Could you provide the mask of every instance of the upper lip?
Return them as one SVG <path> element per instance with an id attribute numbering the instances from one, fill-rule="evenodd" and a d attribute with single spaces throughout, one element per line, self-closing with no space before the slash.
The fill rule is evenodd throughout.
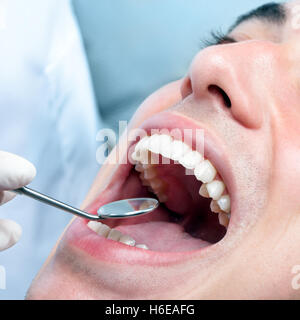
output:
<path id="1" fill-rule="evenodd" d="M 155 115 L 144 122 L 141 127 L 150 134 L 152 129 L 160 130 L 161 129 L 203 129 L 205 133 L 204 146 L 204 156 L 211 161 L 221 176 L 226 185 L 232 201 L 232 216 L 230 224 L 230 228 L 235 224 L 235 220 L 238 216 L 238 213 L 235 213 L 236 188 L 234 178 L 228 157 L 223 149 L 221 139 L 213 134 L 204 124 L 200 126 L 188 118 L 173 111 L 166 111 Z M 107 187 L 102 193 L 101 200 L 97 197 L 87 209 L 88 212 L 95 214 L 100 205 L 119 199 L 113 199 L 114 195 L 112 192 L 104 193 L 118 181 L 118 185 L 122 185 L 130 171 L 133 165 L 129 164 L 125 166 L 119 165 L 118 169 L 113 174 Z M 152 258 L 155 253 L 157 261 L 161 263 L 166 261 L 181 262 L 184 255 L 188 258 L 190 253 L 171 253 L 143 252 L 142 255 L 139 251 L 138 256 L 138 262 L 142 258 L 144 264 L 151 263 Z M 132 247 L 124 248 L 124 245 L 120 245 L 114 244 L 113 248 L 109 244 L 110 241 L 102 239 L 107 242 L 105 247 L 110 247 L 111 249 L 126 250 L 126 252 L 133 251 L 132 258 L 135 262 L 136 257 Z M 211 252 L 214 256 L 218 247 L 213 245 L 202 250 L 200 250 L 202 259 Z M 136 142 L 132 142 L 127 151 L 127 155 Z M 224 247 L 224 241 L 228 234 L 218 245 L 219 248 L 221 244 Z M 193 144 L 195 140 L 190 143 Z"/>

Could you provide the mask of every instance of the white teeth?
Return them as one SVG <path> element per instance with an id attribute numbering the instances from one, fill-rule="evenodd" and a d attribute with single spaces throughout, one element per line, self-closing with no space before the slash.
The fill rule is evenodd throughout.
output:
<path id="1" fill-rule="evenodd" d="M 152 152 L 152 153 L 159 154 L 160 150 L 160 141 L 161 143 L 160 136 L 157 134 L 156 134 L 152 136 L 151 135 L 148 146 L 148 150 Z"/>
<path id="2" fill-rule="evenodd" d="M 225 185 L 222 181 L 218 181 L 216 180 L 212 182 L 207 184 L 206 186 L 208 193 L 211 199 L 216 200 L 216 201 L 220 199 L 225 189 Z"/>
<path id="3" fill-rule="evenodd" d="M 100 222 L 93 221 L 89 221 L 87 225 L 90 229 L 99 235 L 106 238 L 111 240 L 118 241 L 129 246 L 135 246 L 136 242 L 133 238 L 127 235 L 123 235 L 119 230 L 109 228 L 107 225 L 103 224 Z"/>
<path id="4" fill-rule="evenodd" d="M 131 158 L 132 156 L 132 160 L 136 162 L 140 161 L 139 160 L 139 157 L 138 152 L 133 152 Z"/>
<path id="5" fill-rule="evenodd" d="M 194 173 L 197 179 L 198 180 L 204 183 L 209 183 L 213 181 L 216 176 L 217 172 L 216 170 L 209 160 L 204 160 L 206 161 L 203 161 L 196 166 L 195 171 Z"/>
<path id="6" fill-rule="evenodd" d="M 167 135 L 161 135 L 160 138 L 160 154 L 164 157 L 170 159 L 171 159 L 172 153 L 172 143 L 173 141 L 171 137 Z"/>
<path id="7" fill-rule="evenodd" d="M 200 188 L 199 193 L 202 197 L 207 198 L 209 198 L 209 196 L 206 186 L 206 184 L 202 184 L 202 186 Z"/>
<path id="8" fill-rule="evenodd" d="M 204 159 L 202 155 L 199 152 L 195 151 L 191 151 L 187 153 L 184 156 L 179 159 L 179 163 L 187 169 L 188 169 L 192 170 L 196 168 L 196 166 L 200 164 Z"/>
<path id="9" fill-rule="evenodd" d="M 87 225 L 89 228 L 99 235 L 105 237 L 108 235 L 111 229 L 106 225 L 101 223 L 102 222 L 90 221 L 89 222 Z"/>
<path id="10" fill-rule="evenodd" d="M 142 244 L 138 244 L 134 247 L 142 249 L 149 250 L 149 249 L 146 245 Z"/>
<path id="11" fill-rule="evenodd" d="M 219 202 L 217 202 L 222 211 L 227 212 L 225 213 L 230 213 L 231 211 L 231 201 L 229 195 L 225 195 L 221 197 L 218 201 Z"/>
<path id="12" fill-rule="evenodd" d="M 93 221 L 89 221 L 87 225 L 91 230 L 97 233 L 98 233 L 99 227 L 100 229 L 101 223 L 99 222 Z"/>
<path id="13" fill-rule="evenodd" d="M 147 136 L 143 138 L 137 143 L 136 147 L 135 145 L 135 150 L 136 152 L 142 150 L 146 150 L 148 147 L 149 139 L 151 139 Z"/>
<path id="14" fill-rule="evenodd" d="M 134 152 L 132 155 L 132 159 L 135 161 L 140 163 L 141 164 L 148 164 L 149 162 L 149 152 L 146 150 L 141 150 Z M 140 167 L 141 166 L 137 167 L 140 168 Z"/>
<path id="15" fill-rule="evenodd" d="M 188 145 L 187 145 L 181 141 L 177 140 L 174 140 L 172 144 L 172 152 L 171 159 L 175 161 L 177 161 L 180 159 L 187 153 L 191 150 Z"/>
<path id="16" fill-rule="evenodd" d="M 142 183 L 143 186 L 148 187 L 148 190 L 152 193 L 156 194 L 157 195 L 161 202 L 166 202 L 168 197 L 164 194 L 165 186 L 164 182 L 161 179 L 157 178 L 157 173 L 153 165 L 145 165 L 137 164 L 136 167 L 136 171 L 141 173 L 140 174 L 140 179 Z"/>
<path id="17" fill-rule="evenodd" d="M 135 169 L 136 171 L 142 173 L 140 172 L 144 172 L 144 169 L 142 164 L 138 163 L 135 167 Z"/>
<path id="18" fill-rule="evenodd" d="M 127 235 L 122 235 L 120 239 L 119 238 L 119 242 L 123 243 L 130 246 L 134 246 L 135 244 L 135 240 L 129 236 Z"/>
<path id="19" fill-rule="evenodd" d="M 135 150 L 132 155 L 132 159 L 137 162 L 139 162 L 142 164 L 148 164 L 149 162 L 149 153 L 148 151 L 149 137 L 145 137 L 139 141 L 135 147 Z"/>
<path id="20" fill-rule="evenodd" d="M 107 237 L 107 239 L 113 240 L 116 241 L 120 240 L 120 239 L 122 235 L 123 234 L 119 231 L 115 229 L 111 229 Z"/>
<path id="21" fill-rule="evenodd" d="M 215 213 L 222 213 L 222 211 L 217 202 L 213 200 L 212 199 L 210 206 L 212 212 Z"/>
<path id="22" fill-rule="evenodd" d="M 98 235 L 102 236 L 106 238 L 108 235 L 111 229 L 106 225 L 105 224 L 101 224 L 101 226 L 98 231 L 98 233 L 97 231 Z"/>
<path id="23" fill-rule="evenodd" d="M 138 162 L 139 160 L 142 164 L 146 164 L 146 165 L 150 163 L 149 157 L 149 153 L 148 150 L 140 150 L 142 151 L 138 151 L 140 152 L 139 158 Z"/>
<path id="24" fill-rule="evenodd" d="M 218 217 L 219 219 L 219 223 L 223 226 L 227 228 L 228 228 L 228 227 L 230 220 L 229 216 L 227 214 L 223 213 L 219 213 Z"/>
<path id="25" fill-rule="evenodd" d="M 188 170 L 192 171 L 197 179 L 203 183 L 199 191 L 200 195 L 205 198 L 211 198 L 211 212 L 218 213 L 222 224 L 227 227 L 229 222 L 231 209 L 230 196 L 224 194 L 226 187 L 223 181 L 216 180 L 218 172 L 209 160 L 205 160 L 201 153 L 194 151 L 186 144 L 179 140 L 174 140 L 172 137 L 165 134 L 154 134 L 153 136 L 144 138 L 137 144 L 133 155 L 133 159 L 137 159 L 136 171 L 140 172 L 143 185 L 149 187 L 150 191 L 156 194 L 160 202 L 164 203 L 168 201 L 166 193 L 166 183 L 158 178 L 159 173 L 156 170 L 153 161 L 151 166 L 146 164 L 151 164 L 153 154 L 157 156 L 162 155 L 165 159 L 170 159 L 180 164 Z"/>

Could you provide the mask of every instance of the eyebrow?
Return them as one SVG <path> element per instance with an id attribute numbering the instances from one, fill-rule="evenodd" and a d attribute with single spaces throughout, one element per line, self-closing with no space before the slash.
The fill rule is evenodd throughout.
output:
<path id="1" fill-rule="evenodd" d="M 263 22 L 270 22 L 274 24 L 281 25 L 285 23 L 287 19 L 287 15 L 286 10 L 284 4 L 280 3 L 271 2 L 261 6 L 237 18 L 236 22 L 230 27 L 229 32 L 229 33 L 238 26 L 244 22 L 249 21 L 247 20 L 257 19 Z"/>
<path id="2" fill-rule="evenodd" d="M 239 42 L 232 37 L 228 36 L 234 29 L 244 22 L 250 20 L 257 19 L 263 22 L 270 22 L 274 24 L 281 25 L 285 23 L 287 19 L 287 13 L 284 4 L 280 3 L 271 2 L 261 6 L 243 15 L 239 16 L 233 25 L 231 26 L 226 34 L 219 32 L 212 31 L 211 36 L 212 40 L 204 40 L 204 47 L 209 47 L 207 46 L 226 44 Z"/>

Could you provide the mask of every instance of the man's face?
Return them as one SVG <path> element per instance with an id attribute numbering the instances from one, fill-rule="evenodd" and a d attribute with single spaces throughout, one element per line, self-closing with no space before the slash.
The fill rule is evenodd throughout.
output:
<path id="1" fill-rule="evenodd" d="M 300 294 L 293 285 L 295 266 L 300 265 L 300 160 L 300 0 L 285 5 L 283 10 L 263 10 L 239 23 L 221 43 L 204 49 L 195 57 L 185 78 L 162 89 L 147 99 L 137 112 L 131 123 L 131 128 L 144 128 L 150 136 L 152 129 L 180 129 L 192 129 L 193 139 L 196 131 L 204 132 L 204 141 L 200 147 L 204 154 L 204 159 L 195 158 L 195 174 L 188 175 L 183 166 L 194 159 L 180 157 L 177 163 L 142 166 L 142 154 L 150 155 L 145 150 L 134 154 L 138 171 L 143 171 L 143 184 L 134 166 L 107 163 L 102 168 L 85 202 L 88 211 L 95 213 L 100 205 L 114 200 L 157 195 L 163 204 L 155 213 L 130 220 L 104 222 L 110 227 L 130 236 L 139 244 L 145 244 L 149 250 L 128 245 L 100 236 L 87 226 L 88 222 L 76 218 L 63 235 L 29 290 L 28 298 L 103 299 L 262 299 L 300 298 Z M 164 153 L 166 159 L 172 141 L 164 137 L 163 147 L 152 153 Z M 127 149 L 124 138 L 120 143 L 121 154 L 131 157 L 134 147 Z M 192 140 L 186 144 L 197 151 L 199 146 Z M 150 191 L 142 184 L 151 186 Z M 205 160 L 206 167 L 200 164 Z M 116 150 L 110 155 L 115 157 Z"/>

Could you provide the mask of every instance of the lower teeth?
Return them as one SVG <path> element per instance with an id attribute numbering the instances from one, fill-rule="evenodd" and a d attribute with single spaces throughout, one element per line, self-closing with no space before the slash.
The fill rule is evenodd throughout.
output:
<path id="1" fill-rule="evenodd" d="M 136 242 L 133 238 L 128 235 L 124 235 L 119 231 L 118 230 L 109 228 L 108 226 L 100 222 L 93 221 L 89 221 L 87 225 L 90 229 L 99 235 L 110 240 L 118 241 L 119 242 L 129 246 L 134 247 L 141 249 L 145 249 L 148 250 L 148 247 L 144 244 L 136 244 Z"/>
<path id="2" fill-rule="evenodd" d="M 149 249 L 146 245 L 142 244 L 138 244 L 134 247 L 142 249 L 149 250 Z"/>

